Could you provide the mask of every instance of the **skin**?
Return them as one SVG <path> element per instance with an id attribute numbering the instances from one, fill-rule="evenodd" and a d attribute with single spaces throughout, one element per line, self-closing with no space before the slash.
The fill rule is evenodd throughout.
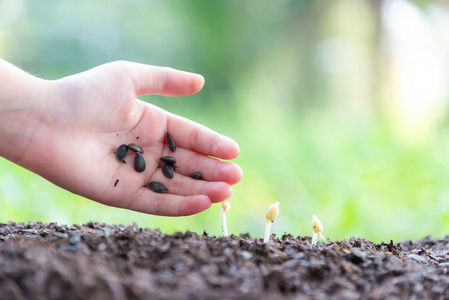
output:
<path id="1" fill-rule="evenodd" d="M 167 68 L 120 61 L 109 63 L 75 75 L 52 81 L 38 78 L 23 71 L 4 60 L 0 60 L 0 141 L 0 156 L 30 170 L 65 189 L 103 204 L 157 215 L 178 216 L 195 214 L 209 208 L 211 204 L 224 201 L 232 195 L 232 185 L 240 181 L 243 175 L 239 165 L 221 160 L 233 159 L 239 155 L 239 148 L 236 142 L 201 125 L 136 99 L 141 95 L 157 94 L 167 96 L 180 96 L 194 94 L 204 86 L 204 78 L 200 75 Z M 136 143 L 143 148 L 146 167 L 144 172 L 138 173 L 133 169 L 134 152 L 129 151 L 125 159 L 126 164 L 118 162 L 114 153 L 120 144 Z M 166 155 L 175 156 L 178 167 L 173 179 L 166 178 L 161 171 L 163 164 L 158 158 Z M 169 188 L 169 194 L 156 194 L 148 188 L 149 181 L 159 181 Z M 167 131 L 173 136 L 177 147 L 176 153 L 170 151 L 166 142 Z M 194 180 L 188 175 L 199 170 L 203 175 L 203 180 Z"/>

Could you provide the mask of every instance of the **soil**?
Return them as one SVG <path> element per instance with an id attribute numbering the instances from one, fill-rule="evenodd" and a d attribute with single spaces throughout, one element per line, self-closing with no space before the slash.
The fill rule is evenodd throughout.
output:
<path id="1" fill-rule="evenodd" d="M 348 240 L 320 242 L 312 247 L 310 237 L 272 236 L 270 243 L 263 244 L 261 239 L 253 239 L 248 234 L 224 238 L 190 232 L 168 235 L 152 229 L 142 229 L 135 226 L 108 225 L 99 223 L 69 226 L 37 223 L 9 223 L 0 225 L 0 299 L 237 299 L 449 299 L 449 237 L 439 240 L 429 237 L 419 241 L 393 242 L 377 244 L 363 239 L 353 238 Z"/>

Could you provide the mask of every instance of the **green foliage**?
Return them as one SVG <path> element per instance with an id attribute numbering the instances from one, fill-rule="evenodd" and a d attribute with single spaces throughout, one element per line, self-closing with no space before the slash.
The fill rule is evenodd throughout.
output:
<path id="1" fill-rule="evenodd" d="M 271 230 L 278 234 L 311 235 L 311 218 L 315 213 L 324 225 L 324 235 L 332 239 L 340 239 L 356 236 L 378 241 L 413 239 L 432 234 L 440 238 L 449 231 L 449 175 L 447 154 L 449 150 L 448 127 L 442 121 L 421 143 L 411 143 L 401 137 L 388 116 L 390 96 L 384 96 L 380 71 L 371 58 L 382 62 L 382 52 L 378 43 L 379 11 L 366 0 L 350 6 L 351 1 L 335 1 L 333 5 L 323 1 L 97 1 L 81 2 L 74 1 L 24 1 L 15 19 L 0 26 L 0 56 L 43 78 L 54 79 L 80 72 L 103 63 L 119 59 L 173 67 L 203 74 L 207 80 L 203 91 L 193 96 L 171 99 L 158 96 L 143 96 L 144 100 L 203 124 L 236 140 L 241 148 L 241 155 L 235 160 L 245 172 L 243 181 L 235 186 L 231 210 L 227 215 L 230 234 L 249 233 L 255 237 L 263 235 L 265 211 L 270 204 L 280 200 L 280 214 Z M 157 228 L 167 232 L 191 230 L 221 235 L 219 204 L 196 216 L 176 218 L 157 217 L 103 206 L 58 188 L 40 177 L 5 160 L 0 160 L 0 220 L 82 223 L 92 220 L 104 222 L 129 224 L 136 222 L 139 226 Z M 322 44 L 327 38 L 349 40 L 358 58 L 348 71 L 335 74 L 319 66 L 340 61 L 338 47 L 325 51 L 331 43 Z M 348 15 L 354 16 L 360 26 L 345 26 L 354 19 Z"/>

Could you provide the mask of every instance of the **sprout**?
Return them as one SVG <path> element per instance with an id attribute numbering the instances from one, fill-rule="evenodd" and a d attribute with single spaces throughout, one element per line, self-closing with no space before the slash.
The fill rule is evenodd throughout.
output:
<path id="1" fill-rule="evenodd" d="M 221 209 L 221 214 L 222 226 L 223 236 L 226 237 L 228 236 L 228 233 L 226 219 L 226 214 L 230 209 L 231 206 L 229 202 L 228 201 L 224 201 L 222 204 Z"/>
<path id="2" fill-rule="evenodd" d="M 268 209 L 266 213 L 266 218 L 267 220 L 265 230 L 264 239 L 264 243 L 266 243 L 270 240 L 269 239 L 271 228 L 271 223 L 275 220 L 279 213 L 279 203 L 277 200 L 276 203 L 271 205 Z"/>
<path id="3" fill-rule="evenodd" d="M 316 216 L 317 215 L 313 215 L 312 224 L 313 231 L 312 238 L 312 245 L 316 245 L 317 241 L 317 235 L 318 233 L 323 240 L 324 238 L 324 237 L 321 232 L 323 231 L 323 226 L 320 221 Z"/>

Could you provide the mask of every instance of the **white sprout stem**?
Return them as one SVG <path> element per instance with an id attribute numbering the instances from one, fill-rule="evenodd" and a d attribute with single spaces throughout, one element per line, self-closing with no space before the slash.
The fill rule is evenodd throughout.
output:
<path id="1" fill-rule="evenodd" d="M 313 230 L 312 239 L 312 245 L 316 245 L 317 241 L 317 232 L 316 234 Z"/>
<path id="2" fill-rule="evenodd" d="M 222 209 L 221 207 L 221 216 L 222 226 L 223 236 L 226 237 L 228 236 L 227 224 L 226 219 L 226 214 L 223 207 Z"/>
<path id="3" fill-rule="evenodd" d="M 265 230 L 264 239 L 264 243 L 267 243 L 269 240 L 271 228 L 271 223 L 273 223 L 269 220 L 267 220 Z"/>

